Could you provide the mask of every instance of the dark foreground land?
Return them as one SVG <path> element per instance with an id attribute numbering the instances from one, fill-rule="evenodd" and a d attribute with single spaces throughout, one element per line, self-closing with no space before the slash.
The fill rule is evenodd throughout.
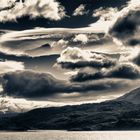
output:
<path id="1" fill-rule="evenodd" d="M 95 104 L 89 104 L 70 106 L 59 107 L 43 108 L 35 109 L 28 112 L 19 114 L 15 116 L 5 117 L 1 117 L 0 120 L 0 130 L 16 131 L 31 130 L 67 130 L 82 131 L 86 130 L 90 131 L 99 130 L 140 130 L 140 105 L 138 101 L 139 101 L 140 95 L 140 89 L 137 89 L 116 100 Z"/>

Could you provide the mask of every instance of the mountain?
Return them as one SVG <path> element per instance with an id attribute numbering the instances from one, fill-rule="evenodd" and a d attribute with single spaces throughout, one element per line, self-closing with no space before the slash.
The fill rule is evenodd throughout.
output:
<path id="1" fill-rule="evenodd" d="M 137 88 L 135 89 L 121 97 L 116 100 L 121 101 L 125 101 L 123 100 L 130 102 L 134 104 L 140 104 L 140 88 Z"/>
<path id="2" fill-rule="evenodd" d="M 41 108 L 30 111 L 29 112 L 17 115 L 17 116 L 0 119 L 0 130 L 16 130 L 14 131 L 21 130 L 75 130 L 73 131 L 94 130 L 139 130 L 140 128 L 140 119 L 139 121 L 140 115 L 139 117 L 140 111 L 140 107 L 129 102 L 125 102 L 117 101 L 111 102 L 111 101 L 107 103 L 95 104 L 90 104 L 75 106 L 56 107 L 48 108 Z"/>
<path id="3" fill-rule="evenodd" d="M 127 94 L 122 97 L 112 101 L 108 101 L 100 103 L 88 104 L 69 106 L 58 107 L 42 108 L 35 109 L 25 113 L 22 113 L 12 117 L 6 117 L 0 118 L 0 130 L 16 130 L 14 131 L 21 130 L 73 130 L 77 131 L 90 130 L 92 131 L 97 130 L 140 130 L 140 104 L 138 104 L 139 95 L 140 95 L 139 90 L 140 92 L 139 88 Z M 136 99 L 137 103 L 137 104 L 134 104 L 132 100 L 133 100 Z"/>
<path id="4" fill-rule="evenodd" d="M 58 107 L 42 108 L 35 109 L 25 113 L 22 113 L 12 117 L 4 117 L 0 119 L 0 130 L 16 130 L 14 131 L 21 130 L 68 130 L 75 130 L 79 131 L 88 130 L 94 131 L 95 130 L 140 130 L 140 105 L 138 104 L 133 104 L 130 100 L 130 102 L 126 101 L 131 97 L 128 98 L 129 95 L 134 94 L 138 97 L 139 93 L 140 92 L 134 93 L 137 90 L 135 90 L 120 98 L 122 100 L 118 99 L 113 101 L 109 101 L 101 103 L 91 104 L 87 104 L 71 106 Z M 124 97 L 127 97 L 125 101 Z"/>

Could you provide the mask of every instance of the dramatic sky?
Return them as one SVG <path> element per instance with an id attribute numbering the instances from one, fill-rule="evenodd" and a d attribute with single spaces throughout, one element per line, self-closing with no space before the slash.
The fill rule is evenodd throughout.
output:
<path id="1" fill-rule="evenodd" d="M 0 0 L 0 91 L 1 95 L 0 100 L 0 111 L 15 111 L 19 112 L 29 110 L 37 107 L 56 106 L 79 104 L 91 102 L 100 102 L 102 101 L 116 98 L 139 86 L 140 78 L 140 0 Z"/>

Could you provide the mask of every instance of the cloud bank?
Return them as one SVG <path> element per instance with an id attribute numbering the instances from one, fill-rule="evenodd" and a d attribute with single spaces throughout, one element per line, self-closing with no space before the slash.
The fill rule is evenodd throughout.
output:
<path id="1" fill-rule="evenodd" d="M 116 66 L 109 69 L 106 69 L 104 68 L 99 71 L 93 73 L 86 71 L 88 72 L 84 71 L 86 72 L 79 72 L 78 74 L 71 77 L 71 81 L 80 82 L 86 81 L 89 80 L 96 80 L 106 78 L 114 78 L 129 79 L 135 79 L 140 78 L 140 72 L 139 68 L 135 65 L 131 63 L 121 63 L 123 64 L 116 65 Z"/>
<path id="2" fill-rule="evenodd" d="M 139 18 L 140 12 L 140 1 L 135 0 L 131 0 L 128 5 L 129 6 L 125 8 L 119 12 L 117 18 L 111 27 L 109 31 L 109 34 L 114 37 L 117 41 L 126 46 L 135 46 L 140 45 L 140 41 L 139 43 L 140 37 L 140 33 L 139 35 L 140 29 L 140 16 Z"/>
<path id="3" fill-rule="evenodd" d="M 115 60 L 111 59 L 105 55 L 103 54 L 95 53 L 87 50 L 83 50 L 75 47 L 76 48 L 71 48 L 69 47 L 63 51 L 62 52 L 60 56 L 57 60 L 57 64 L 60 65 L 61 65 L 62 68 L 73 69 L 85 67 L 89 67 L 98 68 L 105 67 L 109 67 L 116 64 Z"/>
<path id="4" fill-rule="evenodd" d="M 107 90 L 117 88 L 123 85 L 122 82 L 108 81 L 91 82 L 83 83 L 72 83 L 64 81 L 59 80 L 53 77 L 52 75 L 43 73 L 37 73 L 30 71 L 16 71 L 18 72 L 7 73 L 3 75 L 2 80 L 3 95 L 15 97 L 34 98 L 44 97 L 48 97 L 56 95 L 56 94 L 67 93 L 79 92 L 81 94 L 90 91 L 96 91 Z"/>
<path id="5" fill-rule="evenodd" d="M 54 0 L 25 0 L 25 2 L 23 3 L 18 2 L 14 2 L 14 6 L 13 7 L 6 10 L 1 10 L 0 13 L 0 22 L 15 21 L 17 20 L 15 19 L 25 16 L 29 16 L 30 18 L 34 18 L 41 17 L 52 20 L 59 20 L 65 16 L 65 14 L 64 7 L 59 4 L 59 3 Z M 8 7 L 10 0 L 0 1 L 0 5 L 7 5 Z"/>

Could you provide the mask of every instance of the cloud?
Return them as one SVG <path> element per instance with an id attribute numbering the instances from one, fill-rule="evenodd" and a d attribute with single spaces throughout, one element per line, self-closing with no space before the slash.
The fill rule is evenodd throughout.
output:
<path id="1" fill-rule="evenodd" d="M 54 0 L 25 0 L 25 2 L 24 3 L 16 2 L 14 3 L 14 7 L 10 8 L 12 9 L 2 10 L 0 12 L 0 22 L 15 21 L 17 20 L 15 19 L 25 16 L 29 16 L 31 18 L 44 17 L 42 18 L 53 20 L 59 20 L 65 16 L 65 14 L 64 7 L 59 4 L 59 3 Z M 5 4 L 5 2 L 3 1 L 1 1 L 1 5 L 2 4 L 9 5 L 8 4 L 9 1 L 7 0 L 7 3 Z"/>
<path id="2" fill-rule="evenodd" d="M 95 21 L 99 18 L 93 17 L 92 16 L 92 12 L 96 9 L 103 6 L 104 7 L 120 7 L 125 4 L 129 0 L 116 0 L 110 3 L 111 2 L 107 1 L 109 2 L 103 1 L 104 2 L 87 0 L 77 1 L 73 1 L 70 3 L 63 0 L 55 0 L 57 3 L 57 1 L 66 9 L 66 14 L 69 16 L 64 16 L 66 17 L 62 20 L 58 22 L 56 21 L 49 21 L 43 18 L 38 18 L 35 20 L 30 19 L 28 16 L 28 15 L 24 17 L 24 16 L 17 19 L 17 22 L 15 22 L 1 23 L 1 27 L 7 29 L 7 28 L 12 29 L 20 29 L 32 28 L 36 26 L 41 27 L 46 27 L 46 28 L 50 27 L 54 27 L 59 26 L 69 28 L 83 27 L 87 27 L 90 23 L 97 22 Z M 79 16 L 72 16 L 74 10 L 80 6 L 81 4 L 85 6 L 85 14 L 87 15 Z M 26 20 L 26 24 L 22 25 L 22 21 L 25 19 Z M 27 0 L 22 0 L 20 1 L 26 1 L 24 2 L 25 4 Z M 17 2 L 14 2 L 14 5 L 17 5 Z M 33 2 L 37 0 L 29 0 Z M 46 0 L 38 0 L 41 1 L 48 1 Z M 80 22 L 83 20 L 84 20 L 84 22 Z M 17 0 L 15 1 L 19 1 L 21 0 Z M 10 7 L 9 11 L 11 9 Z M 46 9 L 49 10 L 49 9 L 50 8 Z M 62 9 L 64 9 L 63 8 L 59 8 Z M 52 13 L 55 14 L 55 12 Z M 7 1 L 9 0 L 4 0 Z M 64 11 L 65 11 L 65 10 L 61 10 Z M 52 1 L 54 0 L 50 0 Z M 4 11 L 6 11 L 5 9 Z M 83 15 L 83 12 L 82 13 Z"/>
<path id="3" fill-rule="evenodd" d="M 130 62 L 134 63 L 138 65 L 136 62 L 137 61 L 133 61 L 137 59 L 138 61 L 139 57 L 140 51 L 139 47 L 127 47 L 127 48 L 123 50 L 120 56 L 119 61 L 122 62 L 127 62 L 125 63 Z"/>
<path id="4" fill-rule="evenodd" d="M 10 61 L 0 61 L 0 74 L 1 74 L 9 72 L 13 72 L 19 70 L 24 70 L 24 64 L 22 62 Z"/>
<path id="5" fill-rule="evenodd" d="M 132 39 L 127 42 L 129 46 L 133 46 L 140 45 L 140 40 L 138 39 Z"/>
<path id="6" fill-rule="evenodd" d="M 101 29 L 106 33 L 107 33 L 110 26 L 111 26 L 112 22 L 118 13 L 118 11 L 119 13 L 118 8 L 111 8 L 113 7 L 106 8 L 100 7 L 100 8 L 94 11 L 93 16 L 93 17 L 100 18 L 97 20 L 98 21 L 89 25 L 94 28 L 95 28 L 99 29 L 97 28 Z"/>
<path id="7" fill-rule="evenodd" d="M 87 35 L 83 34 L 79 34 L 74 36 L 76 37 L 72 40 L 75 42 L 83 42 L 81 43 L 86 44 L 88 42 L 88 38 Z"/>
<path id="8" fill-rule="evenodd" d="M 63 91 L 63 86 L 65 86 L 62 82 L 56 79 L 52 76 L 49 74 L 37 73 L 29 71 L 19 71 L 21 72 L 12 73 L 8 73 L 3 76 L 4 82 L 3 81 L 3 86 L 4 92 L 8 94 L 9 95 L 17 96 L 32 97 L 38 97 L 48 95 L 48 96 L 57 92 L 59 92 Z M 52 87 L 53 85 L 53 89 Z"/>
<path id="9" fill-rule="evenodd" d="M 61 49 L 67 47 L 68 43 L 69 43 L 69 41 L 62 39 L 58 40 L 58 41 L 51 44 L 52 46 L 53 47 L 57 49 Z"/>
<path id="10" fill-rule="evenodd" d="M 122 85 L 122 82 L 109 81 L 89 82 L 83 84 L 81 83 L 71 83 L 66 81 L 62 81 L 55 78 L 52 75 L 43 73 L 37 73 L 30 71 L 16 71 L 18 72 L 13 72 L 4 74 L 2 78 L 3 79 L 2 81 L 3 95 L 6 95 L 14 97 L 36 98 L 39 97 L 51 97 L 57 94 L 65 93 L 69 93 L 78 92 L 81 94 L 83 93 L 84 94 L 89 91 L 99 91 L 104 90 L 117 88 Z"/>
<path id="11" fill-rule="evenodd" d="M 113 7 L 105 8 L 102 7 L 94 11 L 93 16 L 95 17 L 99 17 L 101 18 L 99 20 L 103 21 L 112 20 L 114 16 L 115 13 L 118 12 L 118 8 L 111 8 Z"/>
<path id="12" fill-rule="evenodd" d="M 91 43 L 99 44 L 100 40 L 101 37 L 101 39 L 103 38 L 103 34 L 101 33 L 94 33 L 96 32 L 93 28 L 90 27 L 86 28 L 79 28 L 75 29 L 61 28 L 36 28 L 27 30 L 17 31 L 9 31 L 1 36 L 0 37 L 0 48 L 1 52 L 8 54 L 13 54 L 18 56 L 22 55 L 26 55 L 34 57 L 35 56 L 47 55 L 54 54 L 60 54 L 63 49 L 68 46 L 81 46 L 82 41 L 78 42 L 73 42 L 73 37 L 74 39 L 76 34 L 77 36 L 77 32 L 80 34 L 86 34 L 83 36 L 87 36 L 84 41 L 86 41 L 88 37 L 89 38 L 88 42 L 86 44 L 90 43 L 89 44 L 90 46 L 94 45 Z M 38 53 L 38 54 L 33 52 L 33 55 L 31 51 L 37 48 L 38 48 L 44 44 L 46 44 L 46 43 L 50 44 L 51 47 L 50 51 L 44 51 L 42 55 L 42 53 Z M 103 40 L 101 42 L 105 41 L 107 40 Z"/>
<path id="13" fill-rule="evenodd" d="M 0 3 L 0 10 L 2 10 L 13 6 L 16 0 L 1 0 Z"/>
<path id="14" fill-rule="evenodd" d="M 140 66 L 140 51 L 138 51 L 137 54 L 130 58 L 130 60 L 139 66 Z"/>
<path id="15" fill-rule="evenodd" d="M 115 36 L 114 37 L 116 42 L 117 36 L 116 38 L 118 32 L 118 34 L 120 33 L 120 36 L 118 35 L 118 37 L 123 36 L 122 34 L 126 32 L 127 32 L 127 28 L 130 28 L 127 26 L 130 26 L 129 23 L 132 24 L 133 24 L 133 20 L 131 14 L 128 13 L 134 11 L 139 11 L 140 7 L 140 1 L 138 0 L 130 0 L 128 1 L 124 5 L 112 7 L 101 7 L 96 10 L 94 10 L 93 17 L 96 17 L 100 19 L 96 20 L 98 21 L 91 24 L 90 25 L 91 27 L 96 28 L 102 30 L 106 33 L 108 34 L 108 32 L 111 36 Z M 123 27 L 122 28 L 123 32 L 120 32 L 118 31 L 117 30 L 119 30 L 119 26 L 120 26 L 125 26 L 123 31 L 123 29 Z M 112 28 L 113 27 L 116 31 L 116 34 L 111 32 Z M 129 22 L 124 25 L 123 21 L 122 21 L 124 18 L 124 22 Z M 137 22 L 135 19 L 134 22 Z M 117 42 L 115 43 L 118 43 L 118 40 Z M 118 22 L 118 26 L 117 24 Z M 128 17 L 130 18 L 127 18 Z M 123 42 L 123 39 L 122 40 Z"/>
<path id="16" fill-rule="evenodd" d="M 82 5 L 78 5 L 80 6 L 76 8 L 73 13 L 73 16 L 80 16 L 84 15 L 88 13 L 88 11 L 86 11 L 85 6 L 84 4 L 80 4 Z"/>
<path id="17" fill-rule="evenodd" d="M 115 63 L 116 63 L 114 59 L 112 59 L 107 56 L 103 54 L 95 53 L 87 50 L 83 50 L 75 47 L 76 48 L 71 48 L 69 47 L 63 51 L 62 52 L 60 56 L 57 60 L 57 64 L 61 66 L 62 68 L 73 69 L 85 67 L 92 67 L 96 68 L 109 67 L 113 65 L 115 65 Z"/>
<path id="18" fill-rule="evenodd" d="M 116 20 L 115 21 L 111 27 L 109 31 L 109 34 L 119 42 L 125 46 L 135 46 L 140 45 L 139 41 L 140 39 L 140 33 L 139 35 L 140 29 L 140 17 L 139 19 L 140 11 L 140 1 L 134 0 L 133 0 L 129 2 L 128 7 L 125 8 L 121 11 L 119 13 Z"/>
<path id="19" fill-rule="evenodd" d="M 21 113 L 26 112 L 33 109 L 37 108 L 41 108 L 46 107 L 46 108 L 50 107 L 54 107 L 55 105 L 55 107 L 67 105 L 64 103 L 57 102 L 45 101 L 38 101 L 28 100 L 21 98 L 23 99 L 8 97 L 0 97 L 0 112 L 6 113 L 13 112 Z"/>
<path id="20" fill-rule="evenodd" d="M 106 69 L 104 68 L 99 71 L 93 73 L 89 72 L 91 73 L 87 72 L 79 72 L 78 74 L 71 77 L 71 81 L 81 82 L 89 80 L 95 80 L 105 78 L 120 78 L 131 79 L 135 79 L 140 78 L 140 72 L 139 67 L 138 67 L 135 65 L 131 63 L 123 63 L 116 65 L 116 66 L 109 69 Z"/>

